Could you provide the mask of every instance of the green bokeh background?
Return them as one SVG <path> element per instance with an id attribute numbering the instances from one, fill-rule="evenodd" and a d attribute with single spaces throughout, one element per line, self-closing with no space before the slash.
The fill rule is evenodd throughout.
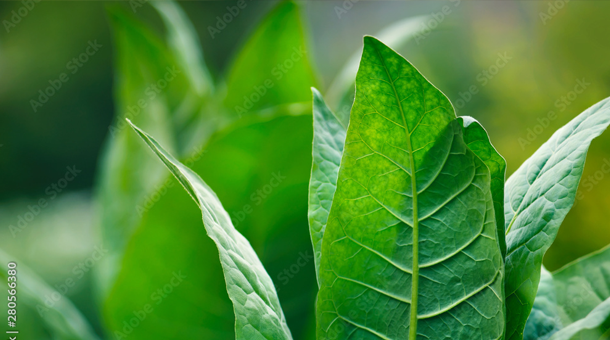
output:
<path id="1" fill-rule="evenodd" d="M 558 129 L 592 104 L 610 95 L 610 28 L 607 24 L 610 3 L 602 1 L 571 1 L 553 11 L 554 2 L 538 1 L 359 1 L 339 17 L 335 6 L 343 6 L 343 1 L 306 1 L 300 2 L 319 88 L 324 92 L 347 60 L 361 46 L 363 34 L 374 34 L 392 22 L 409 17 L 432 14 L 439 24 L 426 35 L 404 45 L 398 50 L 452 100 L 460 115 L 473 116 L 485 126 L 498 150 L 507 159 L 509 175 Z M 20 259 L 54 287 L 74 276 L 73 268 L 89 257 L 100 241 L 92 195 L 102 148 L 114 118 L 113 87 L 113 36 L 104 2 L 48 2 L 39 3 L 13 27 L 0 31 L 0 248 Z M 226 206 L 239 209 L 251 194 L 270 180 L 239 171 L 245 163 L 276 164 L 257 171 L 268 175 L 276 171 L 287 171 L 289 180 L 236 228 L 249 235 L 254 248 L 276 268 L 287 268 L 308 244 L 295 242 L 307 238 L 306 210 L 311 141 L 311 116 L 279 118 L 223 137 L 203 156 L 223 161 L 213 164 L 198 163 L 212 187 L 230 173 L 244 180 L 218 194 Z M 605 162 L 610 162 L 610 132 L 592 142 L 577 202 L 563 223 L 556 240 L 544 259 L 550 271 L 610 243 L 610 176 L 602 171 Z M 208 31 L 232 1 L 191 1 L 179 3 L 197 30 L 211 76 L 220 81 L 236 55 L 259 22 L 275 5 L 275 1 L 252 1 L 229 25 L 213 38 Z M 96 277 L 89 271 L 66 293 L 101 335 L 106 325 L 96 295 Z M 103 45 L 36 113 L 29 102 L 65 70 L 68 62 L 84 51 L 91 40 Z M 34 310 L 20 306 L 19 322 L 25 339 L 51 339 Z M 42 197 L 50 204 L 14 238 L 8 228 Z M 68 165 L 83 171 L 53 200 L 46 189 L 64 176 Z M 146 3 L 134 14 L 161 34 L 165 29 L 158 14 Z M 308 264 L 280 293 L 280 298 L 300 283 L 315 285 L 313 263 Z M 270 225 L 267 235 L 286 248 L 264 249 L 265 240 L 257 238 L 252 226 Z M 0 2 L 0 20 L 7 20 L 24 5 L 19 2 Z M 486 77 L 501 54 L 509 61 L 494 76 Z M 296 319 L 311 316 L 310 311 L 289 312 L 291 306 L 287 301 L 284 308 Z M 168 254 L 153 254 L 131 258 L 136 264 Z M 590 83 L 584 91 L 574 97 L 571 93 L 579 82 Z M 269 270 L 278 288 L 280 271 Z M 196 287 L 192 287 L 193 301 L 199 299 Z M 302 296 L 313 307 L 314 296 Z M 188 204 L 184 194 L 175 201 Z M 285 215 L 275 216 L 276 211 L 287 211 Z M 556 118 L 546 120 L 551 110 Z M 148 242 L 136 236 L 135 242 Z M 441 15 L 444 6 L 450 13 Z M 213 255 L 205 261 L 217 261 Z M 198 214 L 193 204 L 194 219 Z M 211 242 L 200 247 L 211 247 Z"/>

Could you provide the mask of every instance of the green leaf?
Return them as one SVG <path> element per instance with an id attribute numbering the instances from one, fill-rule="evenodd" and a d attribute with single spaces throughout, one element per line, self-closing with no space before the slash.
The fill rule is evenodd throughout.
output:
<path id="1" fill-rule="evenodd" d="M 483 161 L 490 171 L 491 179 L 491 188 L 494 205 L 494 209 L 498 234 L 498 239 L 503 256 L 506 256 L 506 244 L 504 232 L 504 188 L 506 168 L 506 162 L 493 146 L 487 133 L 483 126 L 473 118 L 468 116 L 460 117 L 464 139 L 467 146 Z"/>
<path id="2" fill-rule="evenodd" d="M 313 124 L 314 128 L 313 145 L 313 160 L 309 188 L 309 195 L 308 214 L 310 231 L 315 257 L 316 275 L 318 279 L 323 236 L 336 187 L 340 163 L 345 141 L 347 126 L 328 108 L 321 95 L 316 89 L 312 87 L 313 99 Z"/>
<path id="3" fill-rule="evenodd" d="M 228 74 L 227 93 L 224 103 L 229 110 L 239 115 L 258 110 L 278 105 L 291 103 L 306 102 L 310 100 L 310 86 L 315 85 L 316 81 L 311 65 L 309 51 L 307 47 L 301 16 L 298 6 L 293 1 L 281 1 L 267 16 L 257 28 L 237 56 Z"/>
<path id="4" fill-rule="evenodd" d="M 17 294 L 18 304 L 22 304 L 36 310 L 55 339 L 74 340 L 97 340 L 99 339 L 86 319 L 67 297 L 62 295 L 47 284 L 31 270 L 21 261 L 0 250 L 0 262 L 4 266 L 11 262 L 17 263 Z M 7 271 L 4 269 L 0 271 L 0 278 L 7 283 Z M 53 297 L 53 302 L 49 304 L 50 297 Z M 60 296 L 56 300 L 55 296 Z"/>
<path id="5" fill-rule="evenodd" d="M 578 339 L 586 340 L 590 339 L 597 340 L 610 328 L 610 323 L 605 322 L 610 315 L 610 246 L 581 258 L 550 274 L 543 267 L 541 281 L 532 311 L 526 325 L 524 339 L 528 340 L 541 339 L 551 339 L 555 340 L 572 338 L 574 334 L 579 334 Z"/>
<path id="6" fill-rule="evenodd" d="M 524 330 L 524 340 L 547 340 L 551 335 L 559 330 L 563 327 L 561 321 L 558 310 L 554 284 L 552 274 L 546 270 L 543 265 L 541 269 L 541 277 L 537 295 Z"/>
<path id="7" fill-rule="evenodd" d="M 211 77 L 205 65 L 197 34 L 193 26 L 185 13 L 176 2 L 171 0 L 160 2 L 151 2 L 151 4 L 157 11 L 163 19 L 168 31 L 168 42 L 173 52 L 177 57 L 181 69 L 189 71 L 186 74 L 196 92 L 201 95 L 214 93 L 214 85 Z"/>
<path id="8" fill-rule="evenodd" d="M 234 305 L 236 320 L 236 339 L 240 340 L 261 339 L 292 339 L 272 281 L 248 241 L 234 228 L 228 213 L 224 209 L 216 195 L 197 174 L 182 164 L 166 151 L 150 136 L 132 124 L 133 128 L 161 160 L 194 200 L 202 211 L 204 226 L 208 235 L 217 245 L 226 281 L 228 294 Z"/>
<path id="9" fill-rule="evenodd" d="M 152 132 L 167 145 L 174 145 L 171 120 L 171 111 L 166 91 L 152 97 L 146 93 L 151 84 L 163 78 L 167 72 L 177 65 L 161 40 L 147 28 L 119 7 L 112 7 L 108 10 L 114 32 L 116 50 L 115 95 L 116 119 L 110 127 L 110 133 L 102 154 L 96 195 L 99 206 L 102 237 L 110 253 L 100 263 L 100 284 L 103 297 L 109 292 L 118 269 L 124 247 L 140 218 L 137 207 L 156 184 L 163 181 L 166 176 L 164 169 L 147 152 L 143 152 L 138 138 L 132 134 L 123 118 L 130 117 L 136 123 Z M 143 109 L 137 104 L 142 100 L 146 105 Z"/>
<path id="10" fill-rule="evenodd" d="M 462 138 L 462 131 L 449 100 L 402 57 L 372 37 L 365 37 L 364 51 L 356 82 L 356 97 L 351 116 L 335 194 L 323 239 L 320 269 L 320 290 L 317 303 L 318 339 L 500 339 L 504 334 L 503 277 L 503 262 L 497 239 L 489 171 L 483 162 L 468 149 Z"/>
<path id="11" fill-rule="evenodd" d="M 287 321 L 295 339 L 311 339 L 304 334 L 314 325 L 314 305 L 317 288 L 311 242 L 307 226 L 307 191 L 311 162 L 311 116 L 282 117 L 266 122 L 221 131 L 208 144 L 192 157 L 181 160 L 213 187 L 233 219 L 234 225 L 250 242 L 276 285 Z M 193 259 L 217 258 L 218 251 L 201 226 L 201 212 L 190 202 L 190 198 L 172 177 L 155 191 L 142 206 L 146 211 L 126 249 L 121 271 L 103 311 L 111 331 L 121 331 L 135 311 L 150 303 L 155 309 L 146 320 L 129 335 L 135 338 L 168 337 L 220 340 L 234 338 L 234 316 L 232 304 L 227 295 L 221 266 L 218 261 L 197 261 Z M 179 270 L 189 278 L 157 306 L 151 295 L 170 281 L 173 272 Z M 273 174 L 284 177 L 278 185 Z M 180 234 L 174 231 L 176 225 L 180 225 Z M 270 189 L 269 184 L 277 185 Z"/>
<path id="12" fill-rule="evenodd" d="M 506 261 L 506 278 L 507 338 L 511 340 L 522 340 L 524 328 L 534 302 L 538 286 L 543 256 L 554 240 L 561 223 L 573 205 L 577 189 L 583 170 L 587 152 L 591 141 L 605 130 L 610 122 L 610 99 L 605 99 L 586 110 L 558 131 L 544 144 L 507 180 L 505 188 L 505 205 L 507 256 Z"/>

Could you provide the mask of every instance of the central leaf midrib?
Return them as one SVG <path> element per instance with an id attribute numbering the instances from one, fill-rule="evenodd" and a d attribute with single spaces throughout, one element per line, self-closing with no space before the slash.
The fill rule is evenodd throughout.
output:
<path id="1" fill-rule="evenodd" d="M 412 281 L 411 302 L 410 315 L 409 340 L 416 340 L 417 336 L 417 328 L 418 318 L 417 314 L 418 300 L 419 263 L 418 258 L 418 226 L 419 222 L 418 217 L 418 196 L 416 185 L 415 167 L 413 155 L 413 150 L 411 142 L 411 133 L 408 128 L 405 115 L 403 110 L 402 105 L 395 86 L 393 77 L 390 74 L 383 57 L 379 51 L 375 48 L 375 50 L 381 61 L 385 70 L 392 88 L 400 111 L 404 126 L 411 170 L 412 199 L 413 223 L 413 250 Z M 425 102 L 424 109 L 425 111 Z"/>

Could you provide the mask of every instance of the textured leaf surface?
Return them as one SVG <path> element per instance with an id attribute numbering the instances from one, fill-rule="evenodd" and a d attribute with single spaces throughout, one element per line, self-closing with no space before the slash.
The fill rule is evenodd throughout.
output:
<path id="1" fill-rule="evenodd" d="M 47 328 L 55 339 L 72 340 L 100 340 L 86 319 L 72 303 L 69 299 L 62 295 L 46 283 L 31 270 L 25 266 L 23 262 L 0 250 L 0 262 L 5 266 L 12 261 L 17 263 L 17 303 L 31 308 L 37 311 Z M 0 272 L 0 278 L 7 283 L 7 273 L 5 269 Z M 61 296 L 56 300 L 54 296 Z M 6 293 L 2 296 L 9 296 Z M 50 299 L 53 303 L 48 303 Z"/>
<path id="2" fill-rule="evenodd" d="M 483 161 L 490 171 L 491 179 L 491 188 L 494 205 L 494 209 L 498 234 L 499 243 L 503 256 L 506 254 L 506 247 L 504 231 L 504 190 L 506 167 L 506 162 L 493 146 L 486 131 L 480 123 L 473 118 L 468 116 L 459 117 L 462 123 L 462 129 L 464 140 L 468 147 Z"/>
<path id="3" fill-rule="evenodd" d="M 313 160 L 309 188 L 309 201 L 308 210 L 309 224 L 315 257 L 316 273 L 318 278 L 322 244 L 322 240 L 333 198 L 336 188 L 340 162 L 344 147 L 347 127 L 345 122 L 341 122 L 326 104 L 321 95 L 316 89 L 312 89 L 313 95 L 313 124 L 314 128 L 313 147 Z"/>
<path id="4" fill-rule="evenodd" d="M 587 152 L 591 141 L 605 130 L 610 122 L 610 99 L 605 99 L 585 111 L 559 130 L 544 144 L 507 180 L 505 188 L 505 215 L 507 234 L 506 281 L 507 339 L 518 340 L 523 339 L 523 331 L 537 292 L 543 256 L 554 240 L 560 225 L 574 202 L 577 189 L 583 170 Z"/>
<path id="5" fill-rule="evenodd" d="M 204 225 L 208 235 L 217 245 L 226 281 L 228 294 L 234 305 L 236 320 L 235 332 L 237 340 L 264 339 L 275 340 L 292 339 L 272 281 L 248 241 L 234 228 L 229 215 L 222 206 L 216 195 L 198 175 L 178 161 L 168 153 L 149 135 L 132 125 L 134 129 L 156 154 L 199 206 L 202 212 Z"/>
<path id="6" fill-rule="evenodd" d="M 335 195 L 323 239 L 317 314 L 319 339 L 499 339 L 504 333 L 504 315 L 502 281 L 502 258 L 497 239 L 489 172 L 485 165 L 466 145 L 449 100 L 402 57 L 372 37 L 366 37 L 363 55 L 356 81 L 356 98 L 352 111 Z"/>
<path id="7" fill-rule="evenodd" d="M 563 327 L 557 306 L 557 302 L 553 278 L 552 274 L 543 266 L 541 269 L 541 277 L 537 295 L 534 302 L 533 307 L 526 324 L 524 332 L 524 340 L 547 340 L 551 335 L 559 330 Z"/>
<path id="8" fill-rule="evenodd" d="M 605 322 L 610 315 L 610 246 L 599 251 L 583 257 L 551 274 L 543 268 L 542 272 L 541 281 L 532 311 L 526 325 L 524 339 L 528 340 L 541 339 L 570 339 L 574 335 L 579 334 L 578 339 L 587 340 L 597 340 L 610 329 L 610 322 Z"/>

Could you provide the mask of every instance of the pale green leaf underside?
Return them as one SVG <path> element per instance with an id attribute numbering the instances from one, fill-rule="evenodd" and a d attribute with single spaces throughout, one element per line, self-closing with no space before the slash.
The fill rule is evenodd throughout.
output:
<path id="1" fill-rule="evenodd" d="M 352 111 L 339 173 L 338 184 L 323 237 L 320 270 L 320 290 L 317 303 L 318 339 L 407 339 L 417 326 L 417 339 L 500 339 L 504 331 L 504 314 L 502 280 L 502 258 L 497 239 L 489 171 L 485 165 L 466 145 L 449 100 L 402 57 L 372 37 L 366 37 L 363 55 L 356 82 L 356 98 Z M 418 299 L 418 311 L 411 317 L 411 305 L 414 298 Z"/>
<path id="2" fill-rule="evenodd" d="M 561 222 L 573 205 L 578 184 L 581 177 L 588 148 L 592 140 L 603 132 L 610 122 L 610 99 L 605 99 L 585 111 L 559 130 L 507 180 L 505 188 L 505 215 L 507 234 L 506 281 L 507 339 L 514 340 L 522 339 L 525 324 L 534 302 L 538 286 L 543 256 L 554 240 Z"/>
<path id="3" fill-rule="evenodd" d="M 569 339 L 574 335 L 578 334 L 580 340 L 597 340 L 610 329 L 610 323 L 604 323 L 610 315 L 610 246 L 599 251 L 581 258 L 550 275 L 543 267 L 541 281 L 532 311 L 526 325 L 524 336 L 524 340 L 547 339 Z"/>
<path id="4" fill-rule="evenodd" d="M 181 163 L 168 153 L 150 136 L 132 124 L 134 129 L 162 161 L 195 201 L 202 211 L 204 226 L 208 235 L 217 244 L 229 296 L 233 303 L 236 320 L 236 340 L 264 339 L 273 340 L 292 339 L 272 281 L 249 243 L 234 227 L 229 216 L 215 194 L 199 176 Z"/>
<path id="5" fill-rule="evenodd" d="M 39 313 L 42 319 L 55 339 L 76 340 L 97 340 L 99 339 L 86 319 L 72 303 L 69 299 L 59 293 L 40 278 L 31 270 L 25 266 L 23 262 L 16 259 L 0 249 L 0 262 L 5 266 L 12 261 L 17 263 L 17 303 L 28 306 Z M 3 269 L 0 273 L 0 278 L 3 282 L 7 282 L 7 271 Z M 61 298 L 52 300 L 53 304 L 49 305 L 49 300 L 57 294 Z"/>
<path id="6" fill-rule="evenodd" d="M 313 124 L 314 128 L 313 145 L 313 162 L 309 187 L 308 217 L 311 237 L 315 256 L 316 276 L 318 279 L 323 236 L 337 183 L 338 172 L 345 141 L 347 127 L 339 120 L 326 104 L 320 93 L 312 87 L 313 101 Z"/>

